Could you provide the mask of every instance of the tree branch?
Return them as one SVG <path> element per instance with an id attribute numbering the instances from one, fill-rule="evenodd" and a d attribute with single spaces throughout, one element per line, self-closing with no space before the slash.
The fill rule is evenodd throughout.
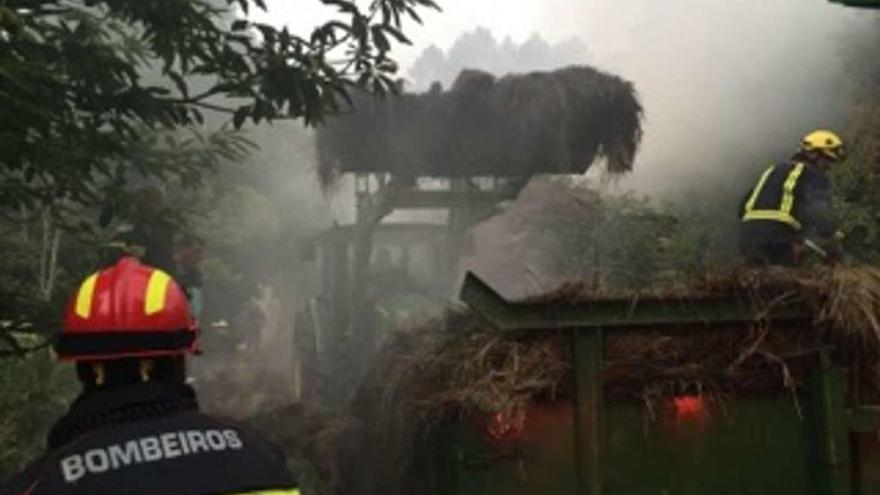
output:
<path id="1" fill-rule="evenodd" d="M 190 104 L 197 107 L 206 109 L 222 113 L 233 114 L 236 112 L 236 109 L 231 108 L 205 102 L 196 101 L 190 102 L 184 101 L 180 101 L 176 103 Z"/>

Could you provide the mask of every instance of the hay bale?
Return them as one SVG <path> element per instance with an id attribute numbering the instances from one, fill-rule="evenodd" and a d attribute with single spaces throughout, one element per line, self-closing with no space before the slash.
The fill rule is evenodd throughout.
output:
<path id="1" fill-rule="evenodd" d="M 486 175 L 509 177 L 525 177 L 540 173 L 583 173 L 598 158 L 606 158 L 608 170 L 614 174 L 630 171 L 642 134 L 641 122 L 642 110 L 632 83 L 588 67 L 574 66 L 552 72 L 536 72 L 497 79 L 486 73 L 474 70 L 463 70 L 449 92 L 432 91 L 421 95 L 405 94 L 398 98 L 377 100 L 362 94 L 353 94 L 354 108 L 352 113 L 328 122 L 318 133 L 319 159 L 319 176 L 325 186 L 330 185 L 340 172 L 390 172 L 407 176 L 452 177 Z"/>
<path id="2" fill-rule="evenodd" d="M 868 266 L 856 268 L 842 268 L 825 270 L 812 287 L 813 291 L 826 295 L 826 300 L 818 316 L 821 321 L 828 322 L 848 335 L 866 344 L 876 346 L 880 339 L 880 269 Z"/>
<path id="3" fill-rule="evenodd" d="M 383 455 L 368 458 L 352 455 L 345 469 L 346 479 L 339 493 L 354 494 L 391 493 L 421 493 L 420 481 L 411 471 L 418 456 L 420 444 L 432 427 L 447 418 L 478 415 L 483 411 L 521 411 L 538 396 L 553 400 L 560 393 L 557 389 L 568 373 L 565 341 L 560 334 L 554 339 L 523 335 L 514 339 L 493 330 L 490 324 L 467 311 L 453 310 L 441 317 L 435 318 L 396 333 L 387 339 L 372 368 L 351 404 L 350 413 L 363 426 L 358 440 L 359 444 Z"/>
<path id="4" fill-rule="evenodd" d="M 670 397 L 685 394 L 708 395 L 716 402 L 722 402 L 731 396 L 761 396 L 796 390 L 805 384 L 810 370 L 815 363 L 816 352 L 825 348 L 822 331 L 815 328 L 804 328 L 799 325 L 766 325 L 758 323 L 746 326 L 734 325 L 693 326 L 659 330 L 651 329 L 611 333 L 606 339 L 603 375 L 607 400 L 622 402 L 641 402 L 650 411 Z"/>
<path id="5" fill-rule="evenodd" d="M 796 269 L 774 267 L 759 269 L 736 269 L 728 272 L 710 273 L 688 281 L 667 280 L 639 291 L 609 289 L 604 287 L 597 288 L 592 282 L 575 281 L 564 284 L 555 291 L 528 300 L 548 304 L 593 301 L 597 300 L 650 298 L 676 301 L 717 296 L 741 295 L 753 301 L 756 307 L 766 310 L 799 301 L 812 308 L 816 325 L 831 327 L 842 340 L 858 342 L 873 347 L 880 347 L 880 269 L 868 265 L 850 266 L 839 265 Z"/>

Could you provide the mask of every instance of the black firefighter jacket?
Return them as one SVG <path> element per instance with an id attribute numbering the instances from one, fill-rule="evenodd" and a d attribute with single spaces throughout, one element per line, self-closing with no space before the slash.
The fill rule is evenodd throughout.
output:
<path id="1" fill-rule="evenodd" d="M 87 494 L 123 495 L 127 494 L 174 495 L 253 493 L 271 495 L 298 495 L 296 481 L 286 468 L 282 453 L 255 433 L 240 425 L 208 416 L 199 412 L 193 391 L 185 385 L 173 386 L 154 384 L 141 384 L 126 388 L 92 393 L 78 400 L 55 426 L 49 436 L 50 453 L 35 463 L 1 490 L 2 495 Z"/>
<path id="2" fill-rule="evenodd" d="M 773 165 L 764 172 L 755 185 L 744 197 L 739 210 L 739 215 L 749 236 L 770 237 L 785 241 L 805 235 L 832 236 L 837 228 L 837 215 L 832 203 L 831 184 L 826 174 L 816 166 L 796 161 L 787 161 Z"/>

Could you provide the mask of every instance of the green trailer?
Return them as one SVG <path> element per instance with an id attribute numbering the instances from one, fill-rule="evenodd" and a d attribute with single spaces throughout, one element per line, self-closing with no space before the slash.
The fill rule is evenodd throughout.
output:
<path id="1" fill-rule="evenodd" d="M 755 323 L 755 309 L 750 301 L 735 296 L 680 300 L 672 304 L 667 300 L 607 300 L 599 302 L 510 302 L 474 275 L 467 275 L 461 295 L 462 301 L 501 331 L 565 331 L 570 337 L 572 356 L 572 392 L 569 399 L 541 405 L 529 411 L 528 425 L 514 441 L 501 441 L 462 420 L 448 422 L 435 429 L 424 450 L 432 453 L 422 465 L 425 479 L 431 479 L 432 492 L 444 495 L 539 494 L 679 495 L 702 494 L 880 494 L 880 415 L 874 406 L 852 403 L 846 361 L 828 344 L 811 349 L 803 386 L 783 392 L 728 397 L 723 410 L 704 415 L 699 397 L 674 398 L 668 413 L 660 412 L 648 420 L 644 405 L 610 399 L 603 386 L 603 348 L 618 333 L 646 327 L 658 333 L 683 328 L 749 325 Z M 766 315 L 767 321 L 793 332 L 812 326 L 811 313 L 795 304 Z"/>

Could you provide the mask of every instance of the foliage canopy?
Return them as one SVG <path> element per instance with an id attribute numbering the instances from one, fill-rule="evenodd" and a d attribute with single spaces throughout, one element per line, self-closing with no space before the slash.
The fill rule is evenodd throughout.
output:
<path id="1" fill-rule="evenodd" d="M 305 38 L 287 29 L 231 16 L 234 8 L 246 15 L 252 8 L 267 9 L 263 0 L 39 0 L 8 0 L 0 3 L 0 111 L 5 115 L 0 121 L 0 206 L 5 210 L 69 202 L 88 205 L 102 202 L 107 186 L 123 184 L 133 171 L 145 176 L 197 178 L 198 164 L 187 163 L 185 167 L 142 162 L 144 129 L 173 129 L 202 122 L 204 109 L 229 113 L 237 129 L 248 119 L 255 123 L 281 118 L 303 119 L 306 125 L 318 124 L 327 114 L 339 111 L 348 100 L 348 90 L 355 86 L 381 96 L 395 91 L 397 64 L 388 56 L 394 42 L 409 43 L 401 28 L 407 19 L 419 21 L 418 8 L 436 7 L 432 0 L 374 0 L 364 9 L 351 0 L 319 0 L 340 12 L 339 16 L 317 27 Z M 192 93 L 189 82 L 194 77 L 208 89 Z"/>
<path id="2" fill-rule="evenodd" d="M 306 36 L 247 18 L 252 9 L 267 10 L 263 0 L 0 0 L 0 228 L 4 229 L 7 257 L 0 266 L 3 276 L 0 339 L 2 352 L 22 352 L 11 332 L 51 332 L 67 289 L 94 266 L 96 256 L 84 255 L 102 235 L 101 228 L 133 214 L 132 185 L 164 182 L 193 188 L 222 163 L 241 161 L 254 145 L 236 131 L 248 121 L 255 124 L 278 119 L 296 119 L 311 127 L 346 106 L 353 87 L 382 97 L 396 91 L 396 64 L 389 54 L 394 44 L 410 42 L 401 30 L 407 21 L 420 22 L 419 10 L 437 7 L 432 0 L 372 0 L 367 4 L 348 0 L 319 0 L 337 13 Z M 231 120 L 232 127 L 204 133 L 205 112 L 218 112 Z"/>

